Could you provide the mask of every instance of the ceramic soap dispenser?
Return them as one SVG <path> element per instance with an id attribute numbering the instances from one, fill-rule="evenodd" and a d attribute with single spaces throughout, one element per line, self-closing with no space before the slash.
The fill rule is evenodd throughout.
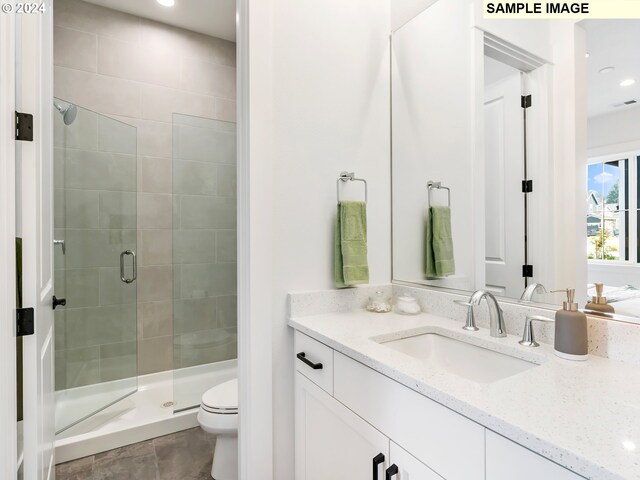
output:
<path id="1" fill-rule="evenodd" d="M 614 307 L 607 303 L 606 297 L 603 296 L 603 283 L 595 283 L 596 296 L 592 296 L 592 301 L 587 303 L 585 306 L 585 309 L 599 312 L 608 313 L 615 313 Z"/>
<path id="2" fill-rule="evenodd" d="M 563 359 L 582 361 L 588 359 L 588 344 L 587 321 L 586 315 L 578 310 L 578 304 L 574 302 L 575 293 L 575 289 L 566 289 L 567 299 L 563 304 L 563 308 L 557 311 L 555 317 L 555 331 L 554 344 L 555 354 Z"/>

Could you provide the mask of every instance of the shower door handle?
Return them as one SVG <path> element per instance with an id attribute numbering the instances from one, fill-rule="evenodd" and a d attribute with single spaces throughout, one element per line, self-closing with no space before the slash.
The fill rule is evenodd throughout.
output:
<path id="1" fill-rule="evenodd" d="M 134 282 L 137 277 L 137 264 L 136 255 L 134 251 L 130 250 L 126 250 L 120 253 L 120 271 L 121 281 L 128 284 Z M 124 267 L 124 257 L 131 254 L 133 260 L 132 267 L 132 278 L 125 278 Z"/>

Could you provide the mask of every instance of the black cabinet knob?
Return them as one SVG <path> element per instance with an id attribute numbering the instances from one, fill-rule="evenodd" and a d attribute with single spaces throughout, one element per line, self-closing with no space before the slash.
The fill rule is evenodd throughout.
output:
<path id="1" fill-rule="evenodd" d="M 53 299 L 52 308 L 55 310 L 57 306 L 66 306 L 66 300 L 65 298 L 61 298 L 59 299 L 55 296 L 53 296 Z"/>

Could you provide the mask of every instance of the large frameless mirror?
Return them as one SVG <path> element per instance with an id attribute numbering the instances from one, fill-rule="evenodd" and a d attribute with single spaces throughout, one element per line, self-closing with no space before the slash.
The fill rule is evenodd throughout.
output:
<path id="1" fill-rule="evenodd" d="M 392 135 L 393 279 L 397 282 L 469 292 L 483 288 L 503 298 L 558 307 L 564 295 L 553 291 L 575 287 L 581 308 L 597 310 L 605 298 L 617 317 L 640 322 L 638 163 L 640 155 L 640 108 L 636 102 L 640 95 L 640 65 L 632 46 L 640 42 L 640 20 L 595 20 L 576 22 L 487 20 L 472 14 L 470 22 L 464 22 L 472 2 L 439 0 L 392 34 Z"/>

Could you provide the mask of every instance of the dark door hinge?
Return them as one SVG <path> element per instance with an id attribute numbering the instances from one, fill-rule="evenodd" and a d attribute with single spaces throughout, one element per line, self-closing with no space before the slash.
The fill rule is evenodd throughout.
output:
<path id="1" fill-rule="evenodd" d="M 533 265 L 523 265 L 522 268 L 522 276 L 528 278 L 532 278 L 533 276 Z"/>
<path id="2" fill-rule="evenodd" d="M 17 324 L 16 335 L 21 336 L 34 335 L 34 308 L 18 308 L 16 311 L 16 318 Z"/>
<path id="3" fill-rule="evenodd" d="M 532 96 L 530 95 L 526 95 L 521 96 L 521 107 L 525 109 L 531 107 L 532 105 Z"/>
<path id="4" fill-rule="evenodd" d="M 15 139 L 21 141 L 33 141 L 33 116 L 32 114 L 17 112 L 16 110 L 15 115 Z"/>
<path id="5" fill-rule="evenodd" d="M 522 183 L 522 192 L 525 193 L 532 193 L 533 191 L 533 181 L 531 180 L 523 180 Z"/>

